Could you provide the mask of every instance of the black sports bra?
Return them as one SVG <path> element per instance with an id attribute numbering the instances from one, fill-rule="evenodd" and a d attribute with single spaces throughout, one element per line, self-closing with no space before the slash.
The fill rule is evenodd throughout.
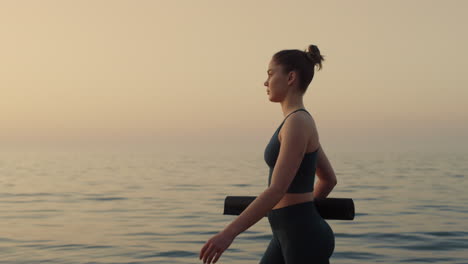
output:
<path id="1" fill-rule="evenodd" d="M 303 159 L 297 172 L 286 193 L 299 193 L 312 192 L 314 187 L 314 183 L 316 168 L 318 149 L 313 152 L 305 153 Z M 278 135 L 279 131 L 287 118 L 292 114 L 300 110 L 304 111 L 308 113 L 305 109 L 299 109 L 294 111 L 287 116 L 285 118 L 281 124 L 277 129 L 270 140 L 265 149 L 264 156 L 265 161 L 269 167 L 269 171 L 268 186 L 270 186 L 272 174 L 276 163 L 277 158 L 279 154 L 280 146 L 280 142 L 278 139 Z"/>

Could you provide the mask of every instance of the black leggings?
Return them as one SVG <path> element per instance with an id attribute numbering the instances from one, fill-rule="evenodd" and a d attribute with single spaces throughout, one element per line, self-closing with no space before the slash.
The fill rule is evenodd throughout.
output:
<path id="1" fill-rule="evenodd" d="M 273 233 L 273 237 L 270 242 L 259 264 L 304 264 L 308 263 L 325 264 L 329 264 L 329 259 L 333 252 L 335 245 L 334 234 L 332 230 L 325 220 L 320 216 L 313 201 L 296 204 L 273 210 L 268 213 L 268 218 Z"/>

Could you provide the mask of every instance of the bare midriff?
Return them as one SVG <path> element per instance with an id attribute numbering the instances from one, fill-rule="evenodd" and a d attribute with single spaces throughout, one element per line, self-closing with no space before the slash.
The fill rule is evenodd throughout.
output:
<path id="1" fill-rule="evenodd" d="M 286 193 L 282 198 L 272 209 L 272 210 L 296 204 L 311 201 L 313 201 L 313 192 L 308 192 L 306 193 Z"/>

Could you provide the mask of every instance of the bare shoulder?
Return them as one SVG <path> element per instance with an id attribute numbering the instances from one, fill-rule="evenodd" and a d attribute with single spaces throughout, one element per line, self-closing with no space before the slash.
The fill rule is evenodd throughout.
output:
<path id="1" fill-rule="evenodd" d="M 313 149 L 317 149 L 319 145 L 318 133 L 315 121 L 313 117 L 309 114 L 303 111 L 300 111 L 295 113 L 288 117 L 283 125 L 284 131 L 287 131 L 289 133 L 301 134 L 307 138 L 308 144 Z M 284 134 L 283 129 L 281 129 L 278 136 L 280 143 Z"/>

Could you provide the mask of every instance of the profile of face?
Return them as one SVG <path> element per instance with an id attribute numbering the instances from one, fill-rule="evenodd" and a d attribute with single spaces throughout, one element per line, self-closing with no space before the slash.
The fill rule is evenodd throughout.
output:
<path id="1" fill-rule="evenodd" d="M 292 85 L 294 82 L 295 76 L 295 72 L 284 73 L 282 66 L 278 64 L 273 60 L 271 60 L 268 66 L 267 73 L 268 77 L 264 84 L 267 88 L 267 93 L 269 96 L 269 100 L 273 102 L 279 102 L 283 101 Z"/>

